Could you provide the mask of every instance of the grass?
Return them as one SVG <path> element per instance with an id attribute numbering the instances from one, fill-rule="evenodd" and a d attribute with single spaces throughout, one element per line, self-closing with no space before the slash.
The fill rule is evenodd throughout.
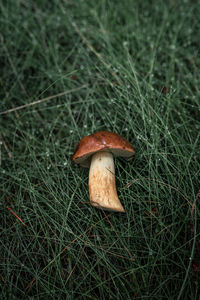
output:
<path id="1" fill-rule="evenodd" d="M 1 144 L 0 191 L 1 195 L 0 250 L 0 299 L 195 299 L 199 299 L 200 273 L 199 192 L 200 138 L 199 45 L 198 41 L 200 14 L 198 2 L 172 0 L 168 1 L 100 1 L 35 1 L 11 0 L 0 4 L 1 17 L 0 22 L 0 65 L 1 69 L 0 82 L 0 124 Z M 100 130 L 108 130 L 116 132 L 127 138 L 135 148 L 136 154 L 133 162 L 129 163 L 120 158 L 115 161 L 117 186 L 119 197 L 126 210 L 126 214 L 104 212 L 90 206 L 88 194 L 88 170 L 77 167 L 72 162 L 71 158 L 77 143 L 81 137 Z"/>

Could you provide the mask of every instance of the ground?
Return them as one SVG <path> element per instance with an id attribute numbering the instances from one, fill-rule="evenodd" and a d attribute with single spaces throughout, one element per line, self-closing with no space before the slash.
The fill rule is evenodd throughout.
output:
<path id="1" fill-rule="evenodd" d="M 0 194 L 1 201 L 0 244 L 0 275 L 2 299 L 185 299 L 199 299 L 200 271 L 199 211 L 200 189 L 199 179 L 200 151 L 200 94 L 199 89 L 200 77 L 199 36 L 200 10 L 199 1 L 143 1 L 69 0 L 35 1 L 1 1 L 0 38 Z M 125 214 L 102 211 L 90 206 L 88 191 L 88 170 L 75 165 L 71 158 L 80 138 L 98 130 L 109 130 L 120 134 L 130 141 L 136 152 L 134 161 L 128 162 L 117 158 L 115 162 L 116 181 L 119 198 L 125 209 Z"/>

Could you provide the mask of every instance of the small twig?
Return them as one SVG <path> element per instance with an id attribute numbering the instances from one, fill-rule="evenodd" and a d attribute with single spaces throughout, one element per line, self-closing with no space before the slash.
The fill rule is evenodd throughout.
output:
<path id="1" fill-rule="evenodd" d="M 16 117 L 19 121 L 20 125 L 23 125 L 20 119 L 20 117 L 17 111 L 15 111 L 15 115 Z M 12 108 L 14 109 L 15 107 L 13 103 L 11 103 Z"/>
<path id="2" fill-rule="evenodd" d="M 19 220 L 25 227 L 26 225 L 18 215 L 9 208 L 9 206 L 6 206 L 6 208 Z"/>
<path id="3" fill-rule="evenodd" d="M 171 224 L 165 227 L 159 232 L 155 235 L 158 236 L 164 231 L 167 230 L 172 226 L 177 225 L 175 224 Z"/>
<path id="4" fill-rule="evenodd" d="M 33 102 L 23 105 L 10 109 L 6 111 L 0 112 L 0 115 L 5 114 L 19 110 L 23 109 L 27 107 L 33 106 L 37 104 L 39 104 L 46 101 L 57 98 L 70 93 L 75 92 L 79 90 L 83 89 L 87 87 L 87 85 L 81 85 L 83 86 L 66 91 L 59 93 L 55 95 L 50 96 L 42 99 L 37 100 Z"/>
<path id="5" fill-rule="evenodd" d="M 7 144 L 6 143 L 1 134 L 0 135 L 0 143 L 2 143 L 4 147 L 7 152 L 9 158 L 12 158 L 12 155 L 8 148 Z"/>
<path id="6" fill-rule="evenodd" d="M 0 274 L 0 277 L 3 282 L 6 283 L 6 282 L 3 276 Z"/>
<path id="7" fill-rule="evenodd" d="M 109 70 L 112 75 L 117 81 L 118 83 L 122 84 L 122 81 L 121 80 L 114 71 L 111 70 L 111 65 L 105 62 L 105 61 L 100 54 L 100 53 L 97 52 L 85 36 L 83 35 L 78 27 L 75 22 L 71 22 L 71 23 L 75 30 L 82 39 L 86 44 L 90 50 L 94 53 L 103 65 Z"/>

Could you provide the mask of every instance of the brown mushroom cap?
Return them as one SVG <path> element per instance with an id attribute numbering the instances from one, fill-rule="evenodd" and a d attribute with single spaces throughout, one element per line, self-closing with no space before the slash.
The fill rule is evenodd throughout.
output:
<path id="1" fill-rule="evenodd" d="M 90 165 L 91 156 L 95 153 L 99 151 L 108 151 L 115 155 L 115 156 L 119 156 L 123 157 L 127 159 L 131 159 L 134 155 L 135 153 L 134 149 L 130 143 L 124 138 L 122 137 L 118 134 L 111 132 L 103 131 L 99 131 L 101 132 L 96 132 L 88 136 L 82 138 L 79 142 L 73 156 L 73 161 L 78 164 L 79 164 L 83 167 L 89 167 Z"/>

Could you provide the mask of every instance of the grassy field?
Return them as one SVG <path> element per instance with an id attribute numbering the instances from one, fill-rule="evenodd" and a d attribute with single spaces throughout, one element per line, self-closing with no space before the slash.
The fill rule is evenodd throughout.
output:
<path id="1" fill-rule="evenodd" d="M 200 289 L 200 212 L 199 208 L 200 194 L 200 55 L 200 8 L 199 1 L 177 1 L 104 0 L 74 1 L 66 0 L 38 1 L 10 0 L 0 2 L 0 188 L 0 299 L 89 299 L 93 300 L 126 299 L 199 299 Z M 117 132 L 129 140 L 135 148 L 136 154 L 133 162 L 126 162 L 122 159 L 115 159 L 117 191 L 121 202 L 126 210 L 125 214 L 106 212 L 94 208 L 89 204 L 88 185 L 88 170 L 76 166 L 72 161 L 72 155 L 80 138 L 100 129 Z"/>

